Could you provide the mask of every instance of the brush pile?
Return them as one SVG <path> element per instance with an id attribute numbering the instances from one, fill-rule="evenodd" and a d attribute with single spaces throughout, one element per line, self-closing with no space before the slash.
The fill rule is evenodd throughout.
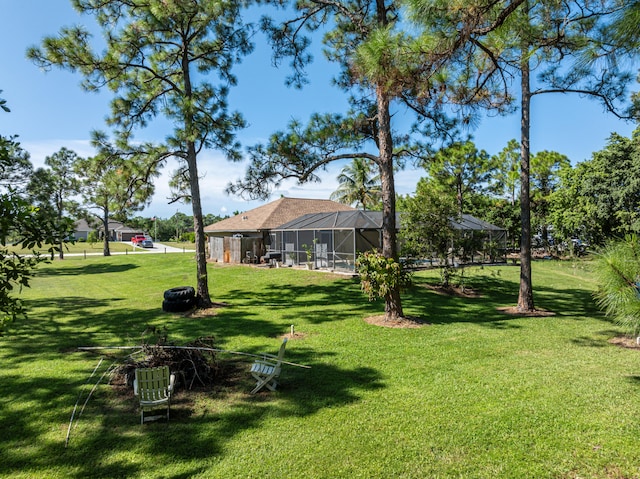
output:
<path id="1" fill-rule="evenodd" d="M 202 337 L 183 346 L 177 346 L 169 344 L 143 344 L 141 352 L 134 357 L 130 355 L 125 362 L 114 370 L 113 376 L 121 377 L 123 383 L 130 387 L 133 387 L 134 372 L 136 368 L 154 367 L 167 365 L 176 378 L 176 388 L 191 389 L 195 387 L 209 387 L 216 382 L 221 374 L 221 368 L 216 358 L 215 346 L 213 337 Z"/>

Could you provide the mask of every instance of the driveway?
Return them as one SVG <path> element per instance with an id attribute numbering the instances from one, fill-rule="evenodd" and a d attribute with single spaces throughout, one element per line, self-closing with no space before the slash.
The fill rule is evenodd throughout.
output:
<path id="1" fill-rule="evenodd" d="M 111 255 L 141 254 L 160 253 L 180 253 L 195 252 L 195 245 L 193 249 L 188 249 L 178 248 L 160 243 L 154 243 L 153 248 L 145 248 L 134 246 L 129 242 L 122 242 L 130 247 L 133 246 L 133 251 L 121 252 L 116 252 L 112 251 Z M 98 252 L 84 253 L 65 253 L 65 257 L 78 256 L 103 256 L 103 251 Z"/>
<path id="2" fill-rule="evenodd" d="M 147 253 L 179 253 L 195 251 L 195 245 L 193 249 L 188 249 L 178 248 L 160 243 L 153 242 L 153 248 L 144 248 L 136 246 L 133 247 L 133 252 L 140 253 L 146 252 Z M 128 245 L 132 245 L 128 242 L 124 242 Z M 123 253 L 111 253 L 114 254 L 125 254 Z"/>

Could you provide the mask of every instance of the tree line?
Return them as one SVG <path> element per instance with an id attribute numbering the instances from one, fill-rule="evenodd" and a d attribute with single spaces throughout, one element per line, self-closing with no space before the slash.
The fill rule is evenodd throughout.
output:
<path id="1" fill-rule="evenodd" d="M 530 180 L 532 238 L 534 246 L 549 252 L 563 243 L 570 246 L 572 240 L 579 240 L 596 248 L 613 239 L 640 232 L 640 183 L 637 179 L 640 172 L 640 127 L 628 138 L 612 132 L 603 150 L 592 153 L 591 159 L 573 163 L 567 156 L 555 151 L 542 151 L 531 155 Z M 422 159 L 425 176 L 419 180 L 415 194 L 397 196 L 397 208 L 402 216 L 413 208 L 413 203 L 421 213 L 431 215 L 434 225 L 466 213 L 507 230 L 511 248 L 518 249 L 520 242 L 520 177 L 519 173 L 520 147 L 516 140 L 512 140 L 500 151 L 493 155 L 478 149 L 472 140 L 452 144 Z M 339 187 L 332 195 L 332 199 L 366 210 L 381 210 L 380 183 L 373 164 L 363 159 L 357 159 L 343 168 L 339 176 Z"/>

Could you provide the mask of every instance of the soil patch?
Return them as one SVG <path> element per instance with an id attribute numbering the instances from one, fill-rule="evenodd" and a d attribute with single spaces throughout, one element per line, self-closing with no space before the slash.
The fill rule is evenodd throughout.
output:
<path id="1" fill-rule="evenodd" d="M 415 317 L 409 317 L 401 318 L 397 320 L 385 320 L 385 315 L 377 315 L 365 318 L 364 317 L 364 321 L 370 324 L 382 327 L 395 328 L 418 328 L 430 324 L 430 323 Z"/>
<path id="2" fill-rule="evenodd" d="M 556 313 L 554 312 L 542 309 L 535 309 L 534 311 L 524 312 L 518 310 L 517 306 L 513 306 L 509 307 L 500 307 L 496 309 L 510 316 L 529 317 L 546 317 L 555 316 Z"/>
<path id="3" fill-rule="evenodd" d="M 624 348 L 633 349 L 640 349 L 640 344 L 638 344 L 638 339 L 634 337 L 622 336 L 617 336 L 607 341 L 610 343 Z"/>
<path id="4" fill-rule="evenodd" d="M 218 310 L 222 308 L 231 306 L 227 303 L 213 303 L 213 306 L 210 308 L 197 308 L 189 311 L 184 314 L 183 313 L 183 317 L 196 318 L 200 318 L 211 317 L 216 315 Z"/>
<path id="5" fill-rule="evenodd" d="M 286 338 L 289 340 L 302 339 L 306 338 L 306 333 L 295 332 L 293 333 L 288 333 L 279 337 L 283 339 Z"/>
<path id="6" fill-rule="evenodd" d="M 476 290 L 468 287 L 452 286 L 444 287 L 440 285 L 426 285 L 425 287 L 430 290 L 435 292 L 437 294 L 447 296 L 452 296 L 464 298 L 478 298 L 482 297 L 482 294 Z"/>

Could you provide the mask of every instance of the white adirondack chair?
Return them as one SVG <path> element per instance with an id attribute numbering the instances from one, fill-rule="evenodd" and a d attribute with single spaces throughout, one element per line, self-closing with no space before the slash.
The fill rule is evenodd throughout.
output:
<path id="1" fill-rule="evenodd" d="M 169 421 L 170 403 L 171 395 L 174 389 L 175 375 L 171 374 L 168 366 L 151 368 L 139 368 L 135 370 L 134 389 L 134 394 L 139 397 L 141 416 L 141 425 L 145 422 L 165 417 Z M 164 408 L 166 406 L 166 414 L 150 416 L 145 417 L 143 413 Z"/>
<path id="2" fill-rule="evenodd" d="M 284 338 L 277 356 L 266 355 L 261 359 L 256 361 L 252 364 L 250 372 L 257 382 L 250 394 L 254 394 L 265 387 L 271 391 L 275 391 L 277 386 L 277 380 L 281 372 L 281 366 L 287 342 L 287 338 Z"/>

